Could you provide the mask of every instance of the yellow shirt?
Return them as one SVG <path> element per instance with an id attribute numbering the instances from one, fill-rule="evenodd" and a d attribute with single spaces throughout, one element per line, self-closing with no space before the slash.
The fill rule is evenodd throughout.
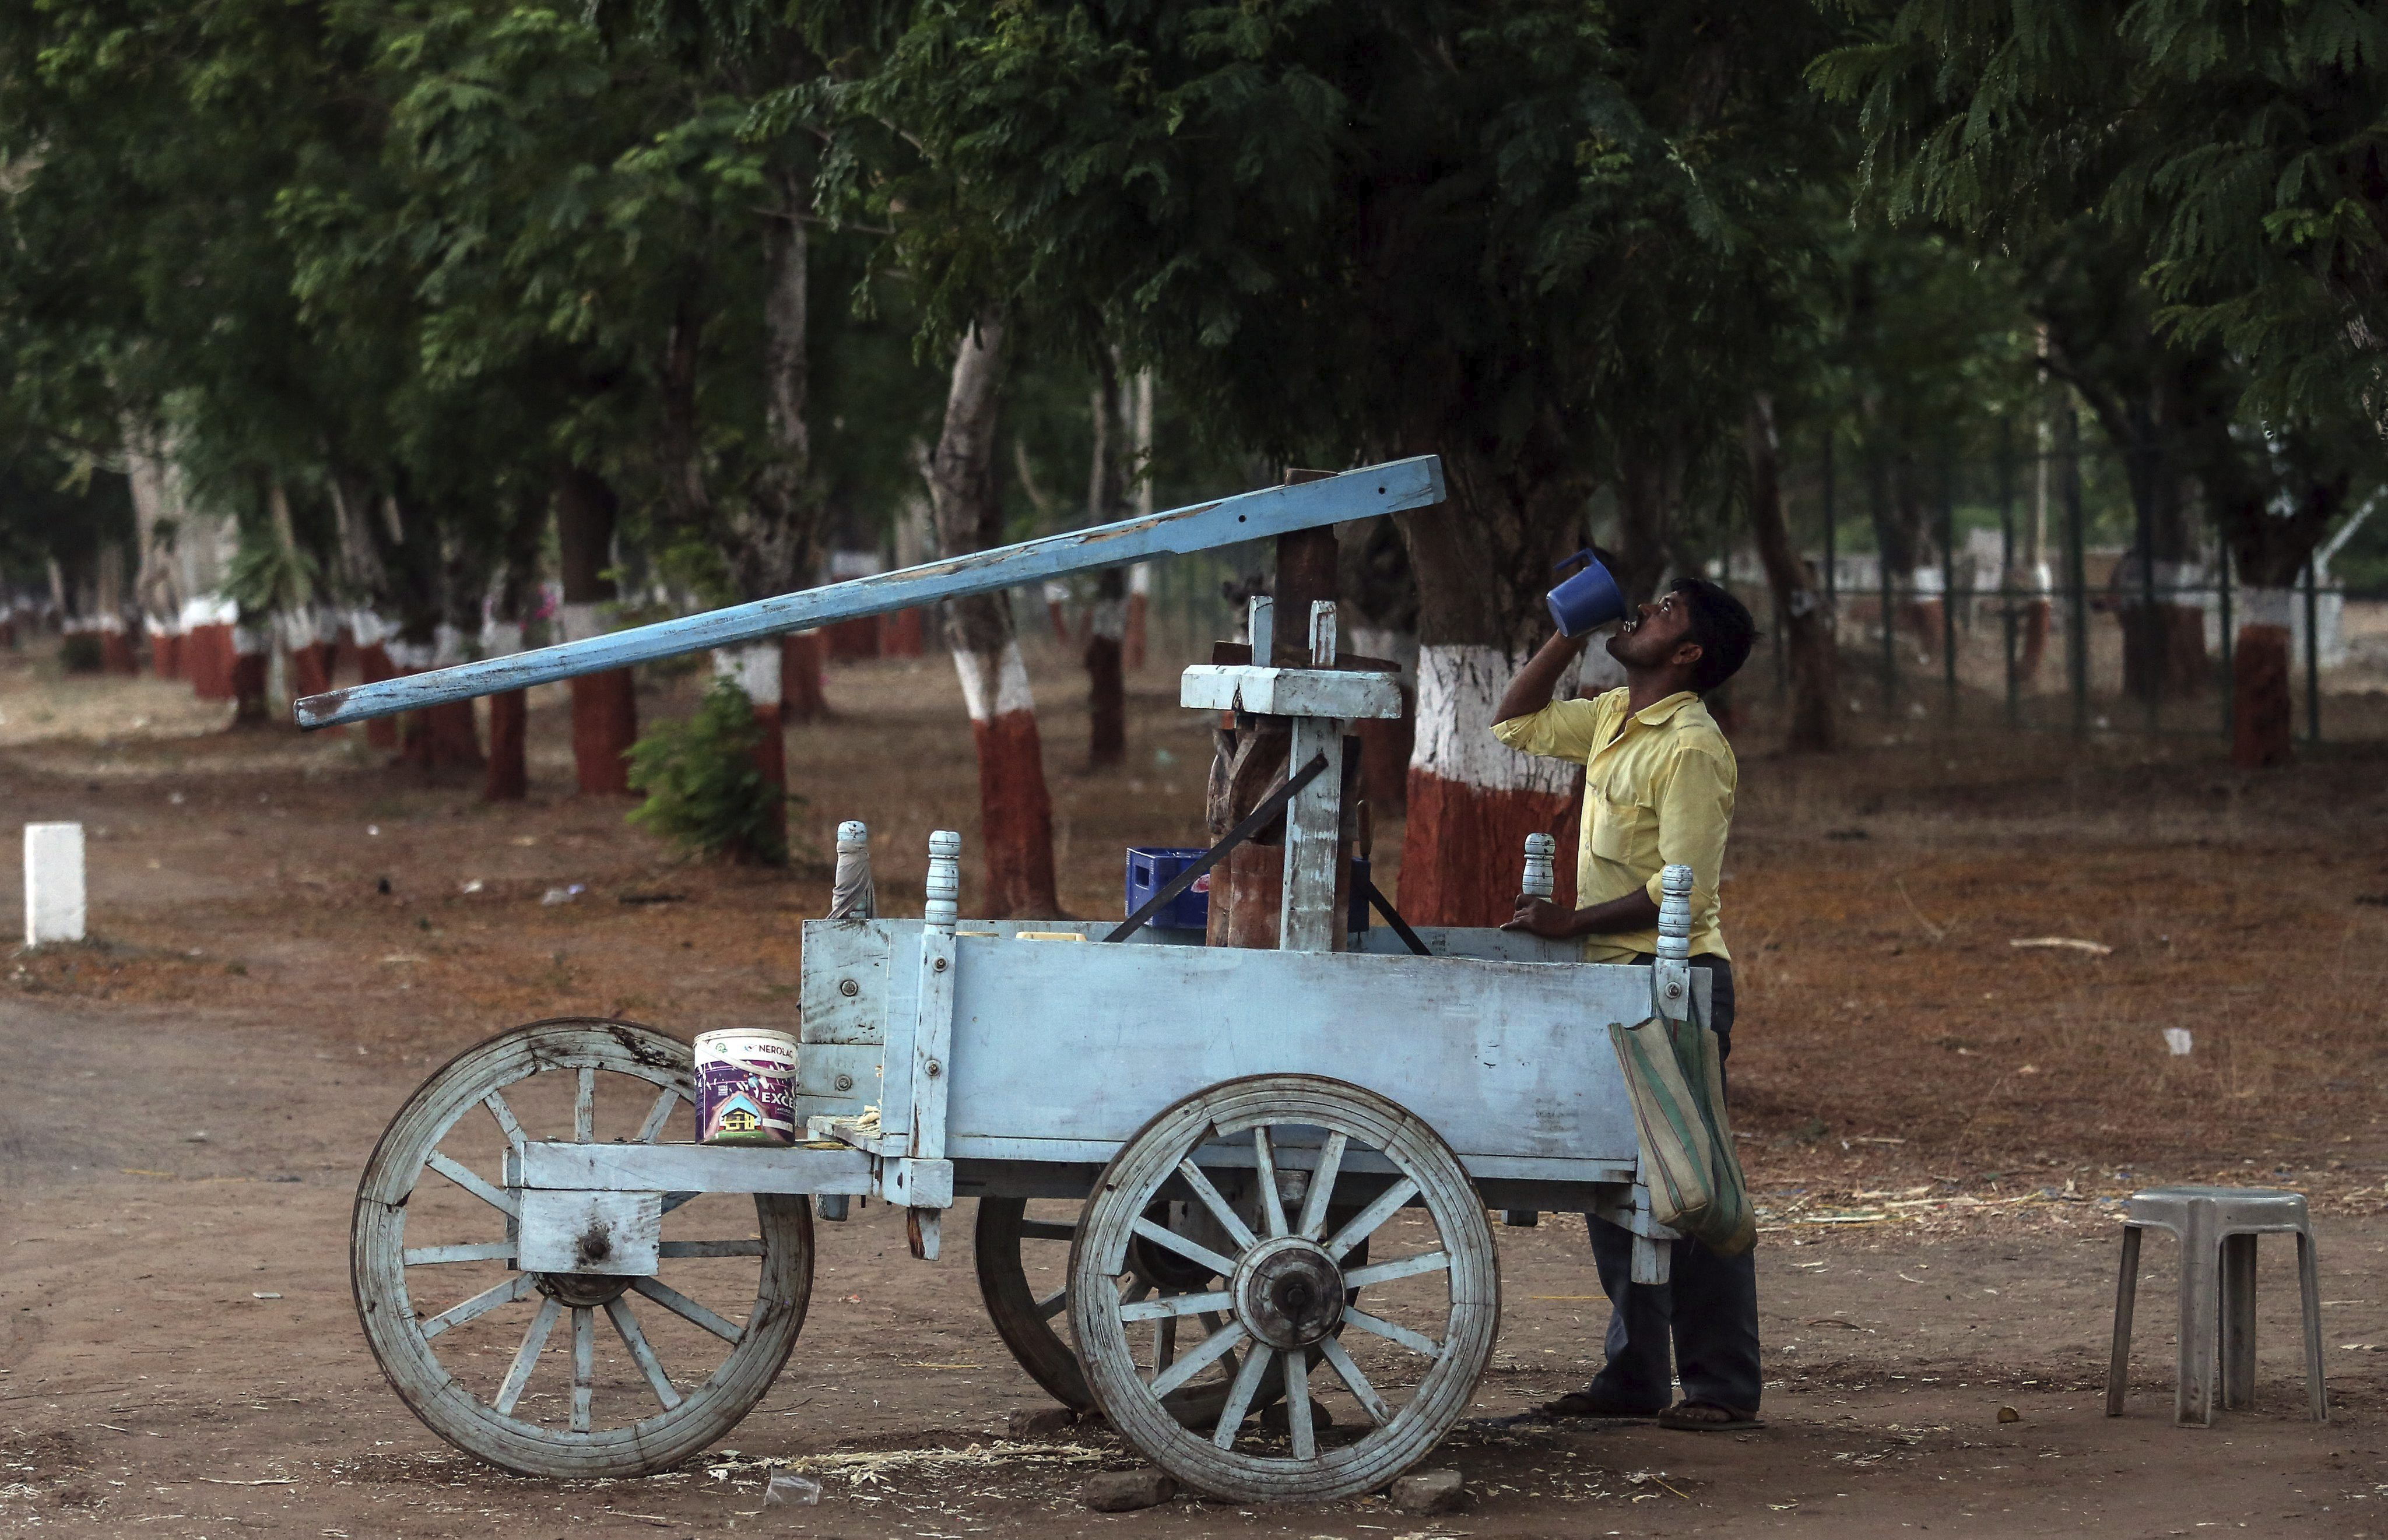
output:
<path id="1" fill-rule="evenodd" d="M 1736 762 L 1728 742 L 1696 694 L 1684 690 L 1629 715 L 1627 688 L 1620 687 L 1592 700 L 1556 701 L 1536 713 L 1495 724 L 1492 731 L 1502 743 L 1523 753 L 1583 762 L 1587 771 L 1575 901 L 1581 908 L 1607 903 L 1643 887 L 1654 903 L 1661 902 L 1660 870 L 1665 865 L 1684 864 L 1694 868 L 1690 953 L 1729 958 L 1721 928 L 1718 888 L 1737 781 Z M 1585 940 L 1586 961 L 1614 962 L 1656 953 L 1658 937 L 1655 929 L 1592 935 Z"/>

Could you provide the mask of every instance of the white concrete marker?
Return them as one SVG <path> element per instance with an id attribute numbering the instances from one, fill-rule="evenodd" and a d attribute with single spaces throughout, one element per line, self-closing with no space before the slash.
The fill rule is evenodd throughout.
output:
<path id="1" fill-rule="evenodd" d="M 84 831 L 80 823 L 47 823 L 24 826 L 24 860 L 26 944 L 31 947 L 55 941 L 80 941 L 85 938 L 86 912 Z"/>

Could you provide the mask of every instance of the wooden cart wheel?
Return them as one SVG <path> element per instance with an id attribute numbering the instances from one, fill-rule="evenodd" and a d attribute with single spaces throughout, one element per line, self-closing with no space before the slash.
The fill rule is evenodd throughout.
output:
<path id="1" fill-rule="evenodd" d="M 983 1300 L 997 1334 L 1023 1370 L 1055 1400 L 1077 1412 L 1090 1409 L 1094 1404 L 1073 1350 L 1052 1324 L 1067 1309 L 1067 1287 L 1041 1296 L 1028 1277 L 1027 1243 L 1073 1243 L 1077 1226 L 1073 1220 L 1029 1217 L 1025 1199 L 989 1197 L 978 1201 L 974 1232 L 975 1269 Z"/>
<path id="2" fill-rule="evenodd" d="M 1462 1415 L 1492 1353 L 1500 1312 L 1496 1251 L 1481 1203 L 1458 1158 L 1427 1125 L 1380 1095 L 1344 1082 L 1313 1076 L 1272 1075 L 1228 1080 L 1162 1111 L 1123 1147 L 1102 1174 L 1073 1245 L 1070 1316 L 1086 1381 L 1099 1408 L 1129 1442 L 1191 1487 L 1230 1500 L 1332 1500 L 1381 1487 L 1427 1454 Z M 1219 1290 L 1159 1294 L 1132 1305 L 1112 1286 L 1137 1238 L 1184 1256 L 1226 1282 Z M 1241 1356 L 1233 1386 L 1212 1428 L 1187 1430 L 1162 1399 L 1231 1352 Z M 1193 1155 L 1214 1140 L 1246 1146 L 1263 1222 L 1248 1225 Z M 1128 1332 L 1144 1322 L 1209 1316 L 1221 1323 L 1181 1347 L 1169 1367 L 1153 1373 L 1137 1362 Z M 1213 1249 L 1151 1224 L 1145 1210 L 1155 1199 L 1183 1195 L 1211 1212 L 1226 1240 Z M 1264 1380 L 1282 1386 L 1289 1413 L 1281 1434 L 1247 1417 Z M 1332 1431 L 1313 1430 L 1313 1401 L 1342 1403 Z M 1360 1194 L 1365 1200 L 1350 1219 L 1333 1224 L 1329 1214 Z M 1378 1260 L 1355 1267 L 1353 1252 L 1373 1238 Z M 1349 1303 L 1349 1289 L 1371 1288 L 1368 1310 Z M 1322 1361 L 1333 1371 L 1314 1384 L 1312 1368 Z"/>
<path id="3" fill-rule="evenodd" d="M 558 1478 L 638 1476 L 674 1465 L 722 1436 L 762 1397 L 794 1345 L 806 1312 L 813 1269 L 811 1218 L 805 1199 L 668 1193 L 656 1277 L 525 1272 L 515 1268 L 517 1200 L 501 1172 L 527 1138 L 654 1142 L 671 1127 L 692 1138 L 692 1049 L 655 1029 L 620 1021 L 572 1018 L 536 1022 L 489 1040 L 446 1064 L 417 1091 L 386 1130 L 361 1180 L 352 1226 L 352 1289 L 367 1340 L 392 1387 L 422 1421 L 459 1448 L 514 1472 Z"/>
<path id="4" fill-rule="evenodd" d="M 1069 1247 L 1076 1236 L 1077 1217 L 1029 1216 L 1025 1199 L 993 1197 L 979 1200 L 974 1232 L 974 1256 L 978 1283 L 992 1323 L 1013 1357 L 1036 1383 L 1065 1407 L 1083 1413 L 1095 1406 L 1073 1347 L 1057 1327 L 1068 1309 L 1068 1286 L 1043 1293 L 1028 1274 L 1031 1244 L 1053 1244 L 1052 1260 L 1067 1274 Z M 1114 1282 L 1127 1304 L 1137 1303 L 1160 1289 L 1175 1294 L 1207 1286 L 1212 1275 L 1199 1271 L 1199 1265 L 1139 1237 L 1129 1247 L 1125 1274 Z M 1182 1420 L 1198 1415 L 1214 1420 L 1238 1363 L 1231 1353 L 1212 1371 L 1215 1383 L 1199 1382 L 1171 1396 L 1172 1408 Z M 1199 1222 L 1181 1204 L 1157 1203 L 1148 1207 L 1147 1218 L 1207 1243 L 1215 1225 Z M 1173 1353 L 1177 1322 L 1172 1318 L 1155 1323 L 1151 1347 L 1156 1369 L 1164 1368 Z M 1273 1404 L 1278 1392 L 1264 1385 L 1260 1405 Z M 1365 1261 L 1365 1242 L 1353 1254 Z"/>

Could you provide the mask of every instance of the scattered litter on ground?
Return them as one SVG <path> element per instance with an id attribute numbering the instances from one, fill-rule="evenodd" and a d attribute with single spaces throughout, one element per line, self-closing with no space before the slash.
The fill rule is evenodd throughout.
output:
<path id="1" fill-rule="evenodd" d="M 2086 939 L 2050 936 L 2046 937 L 2013 939 L 2009 941 L 2010 948 L 2026 949 L 2067 949 L 2101 956 L 2111 954 L 2114 949 L 2108 945 Z"/>
<path id="2" fill-rule="evenodd" d="M 765 1506 L 780 1504 L 801 1506 L 814 1506 L 819 1503 L 823 1488 L 819 1483 L 807 1477 L 787 1473 L 776 1473 L 769 1478 L 764 1498 Z"/>

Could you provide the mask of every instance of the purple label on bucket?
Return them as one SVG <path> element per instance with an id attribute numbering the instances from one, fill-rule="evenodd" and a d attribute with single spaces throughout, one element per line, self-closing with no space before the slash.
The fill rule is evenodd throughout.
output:
<path id="1" fill-rule="evenodd" d="M 722 1140 L 754 1142 L 792 1142 L 794 1138 L 793 1078 L 778 1067 L 750 1061 L 710 1060 L 696 1067 L 700 1137 L 708 1142 Z"/>

